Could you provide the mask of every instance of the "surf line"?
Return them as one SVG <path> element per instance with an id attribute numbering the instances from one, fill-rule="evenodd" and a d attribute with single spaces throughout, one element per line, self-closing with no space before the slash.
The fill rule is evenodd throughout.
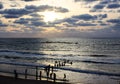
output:
<path id="1" fill-rule="evenodd" d="M 60 67 L 59 69 L 71 71 L 76 72 L 89 74 L 101 75 L 112 76 L 116 76 L 120 77 L 120 74 L 116 73 L 112 73 L 99 71 L 87 70 L 83 70 L 71 68 L 69 68 L 63 67 L 65 68 Z"/>

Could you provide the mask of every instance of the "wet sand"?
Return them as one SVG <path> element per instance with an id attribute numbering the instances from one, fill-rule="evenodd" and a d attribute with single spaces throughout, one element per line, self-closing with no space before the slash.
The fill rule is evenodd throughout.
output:
<path id="1" fill-rule="evenodd" d="M 27 80 L 23 79 L 14 79 L 13 77 L 1 76 L 0 77 L 0 84 L 69 84 L 67 83 L 56 83 L 49 81 L 44 81 L 42 80 L 43 81 L 37 80 L 29 80 L 25 79 Z"/>

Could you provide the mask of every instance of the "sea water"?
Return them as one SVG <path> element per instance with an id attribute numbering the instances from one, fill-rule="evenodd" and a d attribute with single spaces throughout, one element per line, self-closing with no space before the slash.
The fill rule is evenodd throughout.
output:
<path id="1" fill-rule="evenodd" d="M 70 83 L 79 84 L 119 84 L 120 82 L 120 39 L 91 39 L 71 38 L 26 38 L 0 38 L 0 62 L 8 62 L 21 63 L 25 64 L 28 63 L 48 65 L 49 64 L 54 65 L 54 61 L 58 61 L 68 60 L 74 63 L 71 65 L 69 64 L 65 66 L 61 67 L 60 67 L 58 72 L 56 72 L 58 78 L 62 78 L 64 73 L 65 75 L 66 73 L 66 79 L 69 80 Z M 3 67 L 0 68 L 2 70 Z"/>

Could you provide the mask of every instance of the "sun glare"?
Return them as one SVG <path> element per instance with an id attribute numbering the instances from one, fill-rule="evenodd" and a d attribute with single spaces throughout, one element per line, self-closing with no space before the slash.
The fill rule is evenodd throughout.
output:
<path id="1" fill-rule="evenodd" d="M 58 14 L 53 11 L 49 12 L 50 11 L 47 11 L 43 13 L 44 17 L 44 21 L 47 22 L 52 22 L 59 18 L 59 16 L 57 15 Z"/>

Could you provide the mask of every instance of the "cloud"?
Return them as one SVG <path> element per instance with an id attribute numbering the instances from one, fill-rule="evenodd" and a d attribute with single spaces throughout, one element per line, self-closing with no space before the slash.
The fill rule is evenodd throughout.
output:
<path id="1" fill-rule="evenodd" d="M 11 8 L 13 9 L 8 9 L 0 10 L 0 14 L 5 14 L 3 16 L 6 18 L 17 18 L 22 16 L 25 15 L 37 12 L 43 12 L 48 10 L 49 11 L 53 11 L 57 12 L 64 13 L 68 12 L 68 9 L 60 7 L 56 7 L 45 5 L 38 6 L 32 5 L 28 5 L 30 6 L 25 6 L 25 8 L 17 9 Z"/>
<path id="2" fill-rule="evenodd" d="M 68 23 L 73 24 L 78 21 L 76 18 L 74 18 L 70 17 L 72 18 L 67 18 L 63 19 L 63 22 L 67 22 Z"/>
<path id="3" fill-rule="evenodd" d="M 5 14 L 4 17 L 7 18 L 19 18 L 19 15 L 7 14 Z"/>
<path id="4" fill-rule="evenodd" d="M 105 18 L 107 18 L 107 14 L 100 14 L 96 15 L 84 14 L 80 14 L 82 15 L 71 16 L 70 18 L 66 18 L 61 20 L 56 20 L 56 21 L 51 23 L 51 24 L 56 25 L 57 24 L 61 24 L 67 27 L 72 27 L 85 26 L 95 26 L 100 25 L 100 22 L 98 25 L 97 21 L 101 21 L 101 24 L 103 26 L 107 26 L 104 24 L 102 24 L 102 20 Z M 94 22 L 94 23 L 93 24 L 93 22 Z"/>
<path id="5" fill-rule="evenodd" d="M 59 7 L 55 7 L 54 10 L 55 8 L 55 12 L 59 12 L 64 13 L 69 12 L 69 10 L 65 8 Z"/>
<path id="6" fill-rule="evenodd" d="M 0 27 L 6 27 L 7 25 L 2 23 L 2 21 L 0 21 Z"/>
<path id="7" fill-rule="evenodd" d="M 36 0 L 20 0 L 23 1 L 29 2 L 32 1 L 38 1 Z"/>
<path id="8" fill-rule="evenodd" d="M 92 12 L 112 12 L 115 11 L 113 10 L 118 11 L 115 9 L 120 8 L 120 6 L 119 2 L 120 0 L 103 0 L 99 0 L 98 3 L 93 3 L 95 4 L 91 10 L 89 11 Z M 110 10 L 107 9 L 112 9 Z"/>
<path id="9" fill-rule="evenodd" d="M 85 14 L 81 14 L 83 15 L 73 16 L 73 18 L 74 18 L 87 21 L 88 20 L 95 20 L 100 19 L 107 18 L 107 14 L 101 14 L 95 15 Z"/>
<path id="10" fill-rule="evenodd" d="M 104 5 L 109 3 L 111 1 L 107 0 L 102 1 L 104 0 L 102 0 L 99 4 L 104 4 Z"/>
<path id="11" fill-rule="evenodd" d="M 97 19 L 97 16 L 93 16 L 89 14 L 84 14 L 75 16 L 72 17 L 78 19 L 83 20 L 93 20 Z"/>
<path id="12" fill-rule="evenodd" d="M 45 22 L 41 21 L 32 21 L 32 23 L 31 24 L 35 26 L 45 26 L 47 24 Z"/>
<path id="13" fill-rule="evenodd" d="M 96 5 L 92 8 L 97 9 L 102 9 L 106 6 L 102 4 L 97 4 L 99 5 Z"/>
<path id="14" fill-rule="evenodd" d="M 7 14 L 14 15 L 19 15 L 20 16 L 31 13 L 32 12 L 24 9 L 6 9 L 1 11 L 0 10 L 0 14 L 5 14 L 9 15 Z"/>
<path id="15" fill-rule="evenodd" d="M 46 26 L 46 23 L 40 18 L 36 18 L 32 17 L 34 18 L 20 18 L 19 20 L 15 20 L 14 23 L 18 24 L 23 25 L 30 28 L 33 27 L 42 27 Z"/>
<path id="16" fill-rule="evenodd" d="M 35 11 L 33 12 L 37 11 L 41 12 L 46 11 L 52 11 L 64 13 L 69 12 L 69 10 L 65 8 L 59 7 L 55 7 L 47 5 L 36 6 L 34 5 L 31 5 L 24 7 L 28 10 Z"/>
<path id="17" fill-rule="evenodd" d="M 28 24 L 28 20 L 24 19 L 25 18 L 21 18 L 18 20 L 14 21 L 14 23 L 21 24 Z"/>
<path id="18" fill-rule="evenodd" d="M 3 7 L 2 3 L 0 3 L 0 9 L 4 8 Z"/>
<path id="19" fill-rule="evenodd" d="M 107 22 L 114 23 L 120 23 L 120 19 L 109 19 L 111 20 L 107 20 Z"/>
<path id="20" fill-rule="evenodd" d="M 106 7 L 110 9 L 119 8 L 120 6 L 120 4 L 116 3 L 112 3 L 114 4 L 110 4 Z"/>
<path id="21" fill-rule="evenodd" d="M 40 17 L 38 18 L 43 17 L 45 16 L 35 13 L 31 13 L 33 14 L 29 14 L 30 16 L 35 17 Z"/>
<path id="22" fill-rule="evenodd" d="M 74 2 L 78 2 L 82 1 L 87 2 L 92 2 L 97 1 L 99 0 L 74 0 Z"/>
<path id="23" fill-rule="evenodd" d="M 37 0 L 17 0 L 19 1 L 23 1 L 27 2 L 34 1 L 39 1 Z M 17 1 L 15 0 L 9 0 L 12 1 Z"/>
<path id="24" fill-rule="evenodd" d="M 90 23 L 86 22 L 87 23 L 76 23 L 77 26 L 96 26 L 97 24 Z"/>

